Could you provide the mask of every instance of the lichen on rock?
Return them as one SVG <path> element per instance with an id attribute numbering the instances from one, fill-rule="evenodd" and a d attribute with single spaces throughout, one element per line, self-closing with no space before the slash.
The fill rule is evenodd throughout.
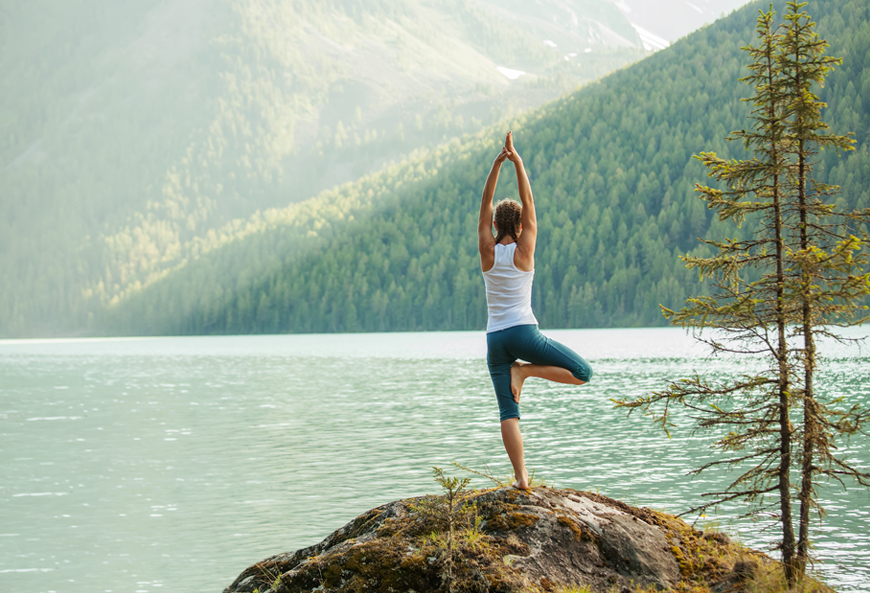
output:
<path id="1" fill-rule="evenodd" d="M 367 591 L 398 592 L 470 591 L 481 592 L 554 591 L 580 586 L 595 592 L 657 590 L 725 592 L 742 590 L 739 584 L 747 579 L 746 568 L 770 562 L 765 556 L 733 545 L 726 536 L 703 534 L 675 517 L 649 509 L 633 507 L 594 493 L 539 487 L 526 492 L 504 487 L 463 493 L 462 506 L 448 510 L 441 497 L 427 496 L 392 502 L 364 513 L 314 546 L 268 558 L 246 569 L 223 593 L 282 593 L 320 591 L 337 593 Z M 450 535 L 445 527 L 452 511 L 452 518 Z"/>

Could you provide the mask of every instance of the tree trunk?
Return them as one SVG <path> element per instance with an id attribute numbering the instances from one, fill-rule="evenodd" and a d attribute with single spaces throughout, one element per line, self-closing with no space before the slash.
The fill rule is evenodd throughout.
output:
<path id="1" fill-rule="evenodd" d="M 789 584 L 793 584 L 795 577 L 794 563 L 795 541 L 792 517 L 790 479 L 792 428 L 789 418 L 790 402 L 790 370 L 788 364 L 788 346 L 786 336 L 787 313 L 785 309 L 785 286 L 782 212 L 780 194 L 779 174 L 775 171 L 773 175 L 772 199 L 774 208 L 774 235 L 776 254 L 776 298 L 775 313 L 777 328 L 778 391 L 780 410 L 780 459 L 778 488 L 779 492 L 783 539 L 781 544 L 786 577 Z M 777 124 L 773 124 L 770 152 L 770 157 L 775 167 L 779 166 L 780 159 L 779 148 L 781 139 L 778 137 Z M 775 93 L 775 66 L 772 54 L 768 52 L 767 61 L 768 84 L 771 93 Z M 768 115 L 772 123 L 777 120 L 778 101 L 773 96 L 768 107 Z"/>
<path id="2" fill-rule="evenodd" d="M 779 489 L 782 527 L 783 531 L 782 552 L 782 557 L 786 578 L 790 586 L 794 583 L 796 577 L 795 554 L 795 540 L 792 519 L 790 484 L 790 476 L 791 454 L 790 449 L 792 428 L 788 416 L 788 393 L 780 393 L 780 448 Z"/>
<path id="3" fill-rule="evenodd" d="M 816 354 L 814 336 L 812 302 L 810 293 L 811 287 L 810 273 L 805 267 L 802 271 L 802 329 L 804 340 L 804 387 L 803 400 L 804 416 L 803 447 L 801 465 L 801 487 L 799 496 L 800 506 L 797 566 L 800 574 L 804 574 L 808 560 L 809 538 L 809 517 L 813 496 L 813 480 L 814 468 L 813 459 L 818 430 L 813 381 Z M 805 176 L 806 172 L 805 141 L 800 138 L 798 158 L 798 190 L 800 221 L 800 247 L 803 252 L 809 247 L 807 202 Z"/>

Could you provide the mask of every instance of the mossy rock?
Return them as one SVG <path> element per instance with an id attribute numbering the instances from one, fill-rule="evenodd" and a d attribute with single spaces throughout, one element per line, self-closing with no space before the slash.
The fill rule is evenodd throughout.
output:
<path id="1" fill-rule="evenodd" d="M 327 593 L 468 591 L 479 592 L 560 591 L 574 586 L 601 593 L 667 590 L 705 592 L 745 591 L 756 573 L 776 563 L 767 557 L 734 544 L 725 535 L 700 532 L 676 517 L 644 508 L 636 508 L 598 494 L 541 487 L 523 492 L 508 488 L 466 492 L 451 513 L 443 497 L 430 496 L 396 501 L 365 513 L 314 546 L 293 553 L 274 556 L 247 568 L 223 593 L 289 593 L 323 591 Z"/>

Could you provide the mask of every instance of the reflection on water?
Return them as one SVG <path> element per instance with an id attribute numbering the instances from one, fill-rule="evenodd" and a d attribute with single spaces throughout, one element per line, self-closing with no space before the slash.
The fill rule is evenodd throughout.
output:
<path id="1" fill-rule="evenodd" d="M 510 471 L 499 437 L 496 404 L 484 361 L 485 341 L 482 332 L 0 342 L 0 468 L 6 478 L 0 485 L 0 590 L 45 592 L 220 591 L 246 566 L 269 555 L 310 545 L 368 508 L 396 499 L 436 491 L 430 469 L 454 461 L 504 474 Z M 685 472 L 712 458 L 707 435 L 692 435 L 685 424 L 670 441 L 643 416 L 614 411 L 610 399 L 644 394 L 696 370 L 728 376 L 741 372 L 736 362 L 703 360 L 695 343 L 677 329 L 548 332 L 580 352 L 596 368 L 593 384 L 579 388 L 530 381 L 524 390 L 522 412 L 528 462 L 540 476 L 561 486 L 592 490 L 636 504 L 677 512 L 698 504 L 701 494 L 723 485 L 715 473 L 689 479 Z M 870 496 L 867 491 L 829 487 L 821 492 L 829 517 L 815 529 L 815 548 L 825 580 L 841 591 L 859 591 L 870 578 Z M 858 401 L 868 402 L 867 352 L 832 345 L 820 384 Z M 758 523 L 735 520 L 742 510 L 731 506 L 705 518 L 754 546 L 764 546 L 776 536 Z M 848 453 L 866 468 L 870 463 L 866 437 L 848 443 Z"/>

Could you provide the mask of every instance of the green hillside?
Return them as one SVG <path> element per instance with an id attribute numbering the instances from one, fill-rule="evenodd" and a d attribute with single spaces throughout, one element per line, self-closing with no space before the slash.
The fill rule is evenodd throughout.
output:
<path id="1" fill-rule="evenodd" d="M 543 0 L 536 15 L 524 15 L 521 6 L 497 9 L 487 0 L 293 0 L 192 0 L 117 2 L 110 0 L 7 0 L 0 11 L 0 192 L 0 337 L 81 333 L 102 308 L 147 284 L 234 231 L 225 225 L 261 210 L 299 202 L 336 185 L 377 170 L 422 146 L 432 146 L 538 105 L 647 54 L 624 15 L 606 0 Z M 508 79 L 497 66 L 527 72 L 515 80 Z M 559 40 L 556 48 L 543 44 L 543 32 Z M 594 31 L 609 31 L 607 38 L 588 38 Z M 572 10 L 581 16 L 575 23 L 565 16 Z"/>
<path id="2" fill-rule="evenodd" d="M 737 79 L 746 74 L 742 47 L 753 39 L 757 3 L 647 59 L 534 112 L 434 150 L 412 154 L 406 162 L 286 209 L 267 211 L 245 223 L 237 238 L 182 266 L 162 280 L 118 303 L 99 324 L 101 332 L 138 334 L 367 331 L 477 329 L 485 325 L 485 299 L 477 261 L 475 231 L 479 194 L 504 130 L 511 127 L 532 179 L 540 221 L 534 306 L 544 327 L 596 327 L 662 324 L 658 303 L 675 306 L 700 287 L 677 259 L 679 254 L 698 249 L 697 237 L 722 236 L 725 231 L 693 193 L 694 183 L 706 181 L 705 170 L 691 156 L 705 149 L 740 159 L 743 147 L 723 140 L 729 131 L 745 127 L 747 87 Z M 825 117 L 837 132 L 855 131 L 858 149 L 844 157 L 826 153 L 820 167 L 823 179 L 844 187 L 838 199 L 849 208 L 870 207 L 870 5 L 854 0 L 840 3 L 813 3 L 809 8 L 832 47 L 829 53 L 845 58 L 820 94 L 829 104 Z M 516 193 L 510 171 L 503 169 L 498 196 Z M 731 234 L 751 232 L 746 227 Z"/>

